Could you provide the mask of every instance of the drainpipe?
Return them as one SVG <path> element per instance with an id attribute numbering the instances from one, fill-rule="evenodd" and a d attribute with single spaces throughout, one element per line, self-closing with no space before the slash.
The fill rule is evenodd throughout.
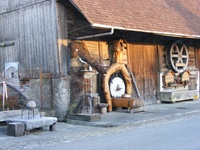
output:
<path id="1" fill-rule="evenodd" d="M 76 40 L 80 40 L 87 39 L 91 38 L 104 36 L 111 35 L 114 33 L 114 28 L 111 28 L 111 31 L 109 32 L 97 34 L 85 36 L 80 37 L 76 38 Z"/>

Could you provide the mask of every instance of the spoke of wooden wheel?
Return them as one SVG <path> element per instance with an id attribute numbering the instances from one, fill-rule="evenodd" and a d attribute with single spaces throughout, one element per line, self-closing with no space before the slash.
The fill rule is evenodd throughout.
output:
<path id="1" fill-rule="evenodd" d="M 184 61 L 181 59 L 180 59 L 180 63 L 181 63 L 186 64 L 182 62 Z"/>
<path id="2" fill-rule="evenodd" d="M 172 54 L 172 58 L 178 58 L 178 54 Z"/>
<path id="3" fill-rule="evenodd" d="M 178 54 L 180 52 L 178 47 L 176 43 L 175 46 L 174 44 L 176 51 L 177 49 Z"/>
<path id="4" fill-rule="evenodd" d="M 180 63 L 182 63 L 182 59 L 179 57 L 177 62 Z"/>
<path id="5" fill-rule="evenodd" d="M 183 63 L 176 63 L 176 65 L 175 63 L 176 67 L 183 67 L 187 64 Z"/>
<path id="6" fill-rule="evenodd" d="M 184 47 L 182 45 L 180 52 L 182 55 Z"/>
<path id="7" fill-rule="evenodd" d="M 188 58 L 187 55 L 182 55 L 182 58 Z"/>

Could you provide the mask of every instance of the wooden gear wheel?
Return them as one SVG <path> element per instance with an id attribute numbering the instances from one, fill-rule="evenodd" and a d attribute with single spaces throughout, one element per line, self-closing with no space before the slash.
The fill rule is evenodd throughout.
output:
<path id="1" fill-rule="evenodd" d="M 169 51 L 167 48 L 166 53 L 166 64 L 168 68 L 174 71 L 174 72 L 181 73 L 185 71 L 188 65 L 189 56 L 188 55 L 188 49 L 185 44 L 179 43 L 173 43 Z"/>

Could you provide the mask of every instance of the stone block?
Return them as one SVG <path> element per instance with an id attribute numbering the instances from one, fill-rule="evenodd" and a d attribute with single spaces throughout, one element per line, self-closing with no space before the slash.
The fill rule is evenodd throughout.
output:
<path id="1" fill-rule="evenodd" d="M 19 136 L 23 136 L 25 133 L 25 124 L 22 122 L 10 122 L 12 123 L 8 123 L 7 126 L 7 135 L 11 136 L 15 136 L 18 137 Z"/>
<path id="2" fill-rule="evenodd" d="M 107 110 L 108 104 L 104 103 L 99 103 L 99 105 L 98 105 L 100 109 L 100 113 L 105 114 L 103 113 L 107 113 Z"/>
<path id="3" fill-rule="evenodd" d="M 98 106 L 98 107 L 102 108 L 100 107 L 108 107 L 108 104 L 106 103 L 99 103 Z"/>

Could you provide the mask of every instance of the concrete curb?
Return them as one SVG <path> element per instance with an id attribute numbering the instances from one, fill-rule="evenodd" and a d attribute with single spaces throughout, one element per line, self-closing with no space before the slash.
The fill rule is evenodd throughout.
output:
<path id="1" fill-rule="evenodd" d="M 183 119 L 185 118 L 192 117 L 194 115 L 199 115 L 200 117 L 200 110 L 194 110 L 196 111 L 192 111 L 183 113 L 177 113 L 165 116 L 152 118 L 152 119 L 138 121 L 125 124 L 108 123 L 104 123 L 103 121 L 101 122 L 90 122 L 75 120 L 67 119 L 67 124 L 80 125 L 85 126 L 100 127 L 104 128 L 117 127 L 136 126 L 138 126 L 156 123 L 162 123 L 162 122 L 171 120 L 171 121 L 179 119 Z"/>

